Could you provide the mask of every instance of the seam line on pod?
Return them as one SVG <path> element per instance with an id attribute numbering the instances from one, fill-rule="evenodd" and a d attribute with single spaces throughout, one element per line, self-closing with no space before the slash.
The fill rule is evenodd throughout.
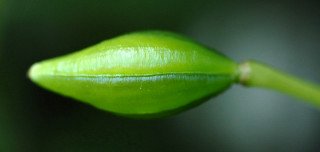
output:
<path id="1" fill-rule="evenodd" d="M 169 76 L 209 76 L 207 77 L 216 76 L 225 76 L 232 77 L 232 75 L 224 74 L 216 74 L 198 73 L 162 73 L 160 74 L 139 74 L 135 75 L 129 74 L 131 75 L 119 74 L 110 74 L 92 75 L 82 74 L 74 75 L 70 75 L 52 74 L 47 74 L 49 75 L 44 74 L 41 76 L 45 76 L 62 77 L 89 77 L 87 78 L 94 77 L 107 77 L 111 78 L 116 77 L 146 77 Z"/>

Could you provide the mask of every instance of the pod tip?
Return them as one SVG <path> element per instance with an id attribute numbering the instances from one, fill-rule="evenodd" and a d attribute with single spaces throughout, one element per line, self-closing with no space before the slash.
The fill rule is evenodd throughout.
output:
<path id="1" fill-rule="evenodd" d="M 36 63 L 32 65 L 29 69 L 27 73 L 27 76 L 30 80 L 35 81 L 37 78 L 39 71 L 38 73 L 39 69 L 38 71 L 39 67 L 39 65 L 40 64 Z"/>

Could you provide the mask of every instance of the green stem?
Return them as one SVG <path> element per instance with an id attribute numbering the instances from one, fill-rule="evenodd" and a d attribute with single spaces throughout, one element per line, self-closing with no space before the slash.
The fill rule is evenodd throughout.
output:
<path id="1" fill-rule="evenodd" d="M 271 89 L 282 92 L 301 99 L 320 108 L 320 87 L 312 84 L 310 82 L 306 82 L 302 80 L 282 72 L 274 69 L 272 67 L 253 61 L 249 61 L 239 65 L 239 69 L 238 82 L 246 86 L 261 87 Z"/>

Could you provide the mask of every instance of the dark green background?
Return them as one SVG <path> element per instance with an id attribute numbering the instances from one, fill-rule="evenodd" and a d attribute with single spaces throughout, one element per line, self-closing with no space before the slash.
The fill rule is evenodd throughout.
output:
<path id="1" fill-rule="evenodd" d="M 236 85 L 223 94 L 196 108 L 172 117 L 156 120 L 133 120 L 117 117 L 76 101 L 52 93 L 38 87 L 27 79 L 26 73 L 30 65 L 36 61 L 61 55 L 75 51 L 120 34 L 137 30 L 154 29 L 163 29 L 185 34 L 208 46 L 216 48 L 225 54 L 238 61 L 252 58 L 263 61 L 286 71 L 315 82 L 320 82 L 320 42 L 320 5 L 315 1 L 273 1 L 175 0 L 143 0 L 139 1 L 127 0 L 110 1 L 94 0 L 0 0 L 0 151 L 53 151 L 57 152 L 70 151 L 160 151 L 267 151 L 317 151 L 320 147 L 320 112 L 314 108 L 304 104 L 298 100 L 272 91 L 256 89 L 247 89 Z"/>

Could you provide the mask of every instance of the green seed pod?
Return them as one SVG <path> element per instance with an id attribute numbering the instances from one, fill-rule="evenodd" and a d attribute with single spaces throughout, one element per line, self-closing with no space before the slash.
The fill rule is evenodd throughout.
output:
<path id="1" fill-rule="evenodd" d="M 227 88 L 236 80 L 237 66 L 232 60 L 182 36 L 167 32 L 155 31 L 147 31 L 128 34 L 104 41 L 98 44 L 80 51 L 64 56 L 51 59 L 36 63 L 30 68 L 29 75 L 32 81 L 43 87 L 58 93 L 81 101 L 87 103 L 96 107 L 113 113 L 130 117 L 158 117 L 170 115 L 198 104 L 208 98 L 221 92 Z"/>

